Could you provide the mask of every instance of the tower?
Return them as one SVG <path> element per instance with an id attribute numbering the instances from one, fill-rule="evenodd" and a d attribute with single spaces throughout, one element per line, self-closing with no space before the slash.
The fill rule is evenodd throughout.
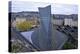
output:
<path id="1" fill-rule="evenodd" d="M 51 6 L 50 5 L 48 6 L 43 8 L 39 8 L 40 22 L 40 28 L 36 30 L 33 34 L 33 36 L 32 36 L 34 40 L 33 39 L 33 43 L 37 45 L 39 47 L 40 47 L 41 50 L 50 50 L 51 48 Z M 36 42 L 35 40 L 36 38 Z"/>

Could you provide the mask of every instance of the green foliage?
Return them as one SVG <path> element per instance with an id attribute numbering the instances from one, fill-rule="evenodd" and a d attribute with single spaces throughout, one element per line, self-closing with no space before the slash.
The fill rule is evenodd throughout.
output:
<path id="1" fill-rule="evenodd" d="M 27 21 L 23 21 L 25 22 L 17 22 L 16 24 L 16 28 L 20 31 L 24 31 L 29 30 L 32 26 L 31 22 Z"/>
<path id="2" fill-rule="evenodd" d="M 11 52 L 19 52 L 21 50 L 22 46 L 18 43 L 12 43 L 11 48 Z"/>
<path id="3" fill-rule="evenodd" d="M 64 44 L 63 48 L 66 49 L 74 49 L 75 48 L 73 44 L 68 42 Z"/>

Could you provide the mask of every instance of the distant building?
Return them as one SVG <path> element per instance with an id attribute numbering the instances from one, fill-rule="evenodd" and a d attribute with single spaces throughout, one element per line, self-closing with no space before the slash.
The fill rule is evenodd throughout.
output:
<path id="1" fill-rule="evenodd" d="M 72 23 L 72 19 L 64 19 L 64 25 L 69 25 L 70 27 Z"/>
<path id="2" fill-rule="evenodd" d="M 68 15 L 62 14 L 53 14 L 53 17 L 57 19 L 66 19 L 64 18 L 71 19 L 78 20 L 78 14 L 72 14 Z"/>
<path id="3" fill-rule="evenodd" d="M 55 25 L 64 25 L 67 26 L 65 25 L 74 26 L 78 27 L 78 14 L 65 15 L 61 14 L 53 14 L 53 18 L 52 23 Z"/>
<path id="4" fill-rule="evenodd" d="M 63 25 L 64 20 L 62 19 L 53 19 L 52 21 L 53 25 L 59 25 L 59 26 Z"/>
<path id="5" fill-rule="evenodd" d="M 36 25 L 38 20 L 37 17 L 33 16 L 31 17 L 15 17 L 15 19 L 12 23 L 12 27 L 16 27 L 16 23 L 20 23 L 26 21 L 32 22 L 33 25 Z"/>
<path id="6" fill-rule="evenodd" d="M 69 19 L 64 19 L 64 25 L 66 25 L 78 27 L 78 21 L 77 20 Z"/>

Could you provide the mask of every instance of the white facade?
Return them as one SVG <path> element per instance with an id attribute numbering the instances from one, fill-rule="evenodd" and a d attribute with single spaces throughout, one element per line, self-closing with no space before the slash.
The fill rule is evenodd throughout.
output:
<path id="1" fill-rule="evenodd" d="M 64 19 L 64 25 L 67 25 L 71 26 L 72 24 L 72 19 Z"/>
<path id="2" fill-rule="evenodd" d="M 64 20 L 60 19 L 53 19 L 52 22 L 54 25 L 63 25 Z"/>
<path id="3" fill-rule="evenodd" d="M 74 21 L 73 19 L 64 19 L 64 25 L 75 26 L 77 27 L 78 25 L 78 21 Z"/>
<path id="4" fill-rule="evenodd" d="M 65 18 L 64 20 L 62 19 L 53 19 L 52 22 L 54 25 L 63 25 L 63 21 L 64 23 L 64 25 L 74 26 L 78 27 L 78 21 L 77 20 L 69 19 Z"/>
<path id="5" fill-rule="evenodd" d="M 18 22 L 22 22 L 26 21 L 26 18 L 18 18 L 17 16 L 16 21 L 16 22 L 20 23 Z"/>
<path id="6" fill-rule="evenodd" d="M 74 21 L 73 19 L 72 24 L 72 26 L 74 26 L 78 27 L 78 21 Z"/>

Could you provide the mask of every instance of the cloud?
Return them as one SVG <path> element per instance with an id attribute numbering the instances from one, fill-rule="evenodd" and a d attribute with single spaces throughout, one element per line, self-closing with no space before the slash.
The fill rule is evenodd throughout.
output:
<path id="1" fill-rule="evenodd" d="M 77 14 L 78 12 L 78 6 L 77 5 L 73 5 L 63 4 L 57 4 L 47 3 L 33 2 L 28 2 L 20 1 L 16 2 L 18 1 L 13 1 L 12 4 L 12 11 L 14 12 L 27 11 L 38 11 L 38 7 L 44 7 L 50 5 L 51 5 L 51 10 L 52 14 Z"/>

